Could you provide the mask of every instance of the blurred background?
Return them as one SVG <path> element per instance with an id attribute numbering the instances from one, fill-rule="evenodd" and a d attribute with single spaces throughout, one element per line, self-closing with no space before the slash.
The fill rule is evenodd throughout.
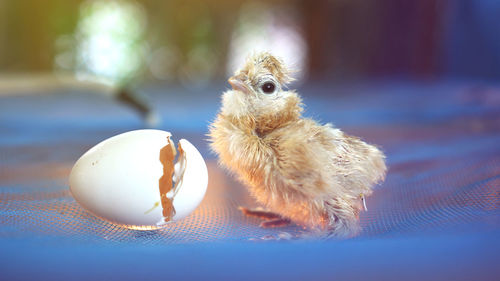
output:
<path id="1" fill-rule="evenodd" d="M 409 81 L 417 83 L 417 87 L 438 81 L 476 81 L 471 89 L 484 88 L 482 83 L 497 84 L 500 74 L 500 2 L 490 0 L 431 0 L 409 1 L 385 0 L 375 1 L 347 0 L 287 1 L 196 0 L 174 1 L 145 0 L 141 1 L 126 0 L 112 1 L 86 0 L 26 0 L 14 1 L 0 0 L 0 95 L 72 93 L 76 91 L 103 94 L 127 104 L 146 121 L 144 126 L 157 127 L 168 117 L 158 113 L 159 101 L 151 96 L 202 96 L 214 101 L 227 86 L 225 81 L 251 52 L 266 50 L 278 55 L 296 70 L 297 83 L 291 87 L 307 90 L 300 92 L 307 97 L 319 95 L 340 97 L 360 92 L 377 93 L 372 81 Z M 488 91 L 477 99 L 498 104 L 497 91 Z M 413 95 L 419 95 L 427 89 L 416 89 Z M 352 90 L 357 86 L 366 84 L 371 83 L 365 88 Z M 398 96 L 398 90 L 392 88 L 391 93 Z M 342 116 L 334 116 L 343 125 Z"/>
<path id="2" fill-rule="evenodd" d="M 301 71 L 298 75 L 307 81 L 318 79 L 337 80 L 386 77 L 403 77 L 415 79 L 464 78 L 498 80 L 500 73 L 500 2 L 492 0 L 431 0 L 409 1 L 385 0 L 375 1 L 349 0 L 286 1 L 196 0 L 174 1 L 146 0 L 142 1 L 26 0 L 14 1 L 0 0 L 0 74 L 73 73 L 82 80 L 89 74 L 110 82 L 123 84 L 151 82 L 179 83 L 190 86 L 224 80 L 241 62 L 248 52 L 258 50 L 271 50 Z"/>

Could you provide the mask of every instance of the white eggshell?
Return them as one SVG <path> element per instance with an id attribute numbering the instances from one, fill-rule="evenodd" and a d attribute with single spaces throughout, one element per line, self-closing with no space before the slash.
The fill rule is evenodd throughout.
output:
<path id="1" fill-rule="evenodd" d="M 77 202 L 93 214 L 111 222 L 135 229 L 153 229 L 161 226 L 165 223 L 160 197 L 159 180 L 163 174 L 163 165 L 160 161 L 160 150 L 169 144 L 167 139 L 172 135 L 168 132 L 157 130 L 137 130 L 115 136 L 101 142 L 85 153 L 75 164 L 70 175 L 70 190 Z M 205 194 L 208 182 L 208 175 L 206 165 L 199 151 L 190 143 L 182 138 L 179 142 L 186 156 L 186 165 L 182 179 L 172 200 L 176 212 L 173 221 L 186 217 L 198 206 Z"/>

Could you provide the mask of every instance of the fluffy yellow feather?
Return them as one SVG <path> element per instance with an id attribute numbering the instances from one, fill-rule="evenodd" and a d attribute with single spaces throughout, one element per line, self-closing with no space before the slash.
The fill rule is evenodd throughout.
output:
<path id="1" fill-rule="evenodd" d="M 378 148 L 346 134 L 328 124 L 322 125 L 311 119 L 302 117 L 303 105 L 300 97 L 296 92 L 283 90 L 283 86 L 291 80 L 290 72 L 281 60 L 268 53 L 264 52 L 249 57 L 244 66 L 228 80 L 234 89 L 225 92 L 222 97 L 222 107 L 216 119 L 210 126 L 211 147 L 218 155 L 221 164 L 237 175 L 248 187 L 251 194 L 271 212 L 278 214 L 284 219 L 334 236 L 349 237 L 359 232 L 358 214 L 362 208 L 361 197 L 372 195 L 372 186 L 384 180 L 386 171 L 385 156 Z"/>

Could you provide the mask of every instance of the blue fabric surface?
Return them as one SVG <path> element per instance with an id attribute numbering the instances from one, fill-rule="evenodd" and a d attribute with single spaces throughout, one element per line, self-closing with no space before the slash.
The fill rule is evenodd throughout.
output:
<path id="1" fill-rule="evenodd" d="M 361 214 L 360 220 L 363 230 L 359 236 L 347 241 L 283 240 L 283 233 L 298 237 L 305 231 L 296 225 L 280 229 L 259 229 L 259 220 L 242 216 L 237 210 L 238 205 L 256 206 L 243 187 L 219 168 L 205 141 L 208 122 L 215 117 L 223 87 L 208 87 L 205 91 L 163 87 L 145 88 L 164 120 L 159 128 L 171 131 L 175 139 L 186 138 L 198 147 L 208 162 L 210 181 L 206 197 L 198 209 L 185 220 L 156 231 L 137 231 L 120 228 L 92 216 L 77 204 L 68 192 L 67 177 L 75 160 L 93 145 L 115 134 L 144 127 L 142 121 L 128 108 L 107 98 L 82 92 L 64 92 L 47 95 L 0 97 L 0 273 L 4 280 L 87 279 L 123 280 L 130 279 L 229 279 L 256 279 L 323 280 L 340 279 L 423 280 L 497 280 L 500 273 L 498 266 L 500 223 L 500 88 L 494 85 L 470 82 L 422 83 L 388 81 L 345 85 L 314 84 L 304 85 L 299 88 L 307 106 L 306 115 L 334 124 L 347 132 L 381 146 L 387 154 L 389 170 L 386 180 L 367 201 L 369 210 Z"/>

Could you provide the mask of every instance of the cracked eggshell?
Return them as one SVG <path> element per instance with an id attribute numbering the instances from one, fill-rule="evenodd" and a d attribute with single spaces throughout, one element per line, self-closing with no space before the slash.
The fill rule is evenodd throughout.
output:
<path id="1" fill-rule="evenodd" d="M 93 147 L 77 160 L 71 172 L 69 180 L 71 193 L 79 204 L 95 215 L 116 224 L 135 229 L 154 229 L 160 227 L 166 223 L 163 213 L 159 184 L 160 179 L 164 174 L 164 164 L 160 160 L 160 150 L 169 145 L 170 132 L 158 130 L 137 130 L 118 135 L 105 140 Z M 177 171 L 173 178 L 177 181 L 176 188 L 172 192 L 170 201 L 175 209 L 173 221 L 181 219 L 188 215 L 199 205 L 205 194 L 208 182 L 208 175 L 206 165 L 199 151 L 190 143 L 183 138 L 179 144 L 185 158 L 185 165 L 176 164 Z"/>
<path id="2" fill-rule="evenodd" d="M 177 162 L 176 166 L 176 173 L 174 182 L 178 182 L 180 180 L 179 185 L 176 190 L 173 200 L 173 204 L 176 212 L 173 218 L 175 220 L 181 219 L 189 215 L 201 202 L 205 194 L 208 183 L 208 172 L 203 158 L 197 149 L 188 141 L 182 138 L 179 142 L 179 146 L 184 152 L 186 164 L 183 170 Z M 176 174 L 180 174 L 178 179 L 176 178 Z"/>

